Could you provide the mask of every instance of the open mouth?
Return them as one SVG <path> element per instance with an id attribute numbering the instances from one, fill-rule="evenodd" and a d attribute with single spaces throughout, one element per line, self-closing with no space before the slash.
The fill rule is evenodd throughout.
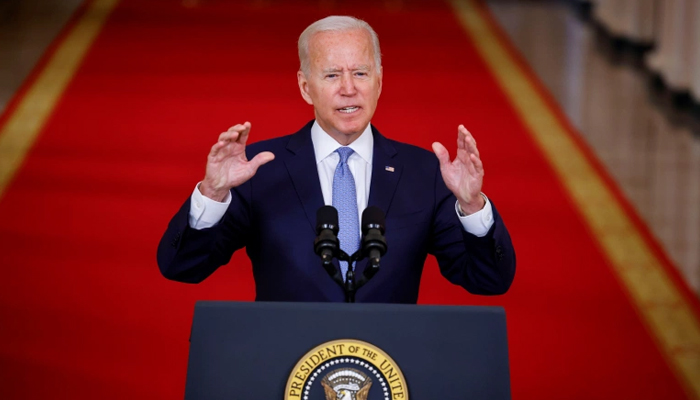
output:
<path id="1" fill-rule="evenodd" d="M 350 107 L 346 107 L 338 109 L 338 111 L 342 113 L 349 114 L 353 113 L 359 110 L 361 108 L 357 106 L 348 106 Z"/>

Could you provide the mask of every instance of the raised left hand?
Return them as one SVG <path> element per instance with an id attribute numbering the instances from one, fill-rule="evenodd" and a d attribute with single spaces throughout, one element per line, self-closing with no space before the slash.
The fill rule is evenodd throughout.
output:
<path id="1" fill-rule="evenodd" d="M 450 162 L 449 153 L 445 147 L 439 142 L 432 143 L 432 147 L 439 161 L 442 177 L 448 188 L 457 198 L 463 212 L 468 215 L 475 213 L 484 207 L 485 201 L 481 193 L 484 171 L 475 140 L 470 133 L 462 124 L 458 126 L 457 154 L 454 160 Z"/>

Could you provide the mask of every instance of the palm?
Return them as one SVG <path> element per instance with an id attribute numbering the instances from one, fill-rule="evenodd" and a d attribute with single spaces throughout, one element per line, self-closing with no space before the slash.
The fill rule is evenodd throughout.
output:
<path id="1" fill-rule="evenodd" d="M 241 125 L 236 125 L 220 135 L 218 141 L 212 148 L 208 158 L 205 177 L 200 188 L 205 196 L 218 200 L 222 199 L 229 190 L 246 182 L 256 173 L 258 167 L 274 159 L 274 155 L 269 152 L 262 152 L 249 161 L 245 153 L 246 144 L 251 124 L 247 122 Z"/>
<path id="2" fill-rule="evenodd" d="M 456 158 L 441 169 L 442 175 L 448 188 L 459 198 L 469 198 L 480 193 L 480 189 L 482 185 L 482 179 L 483 175 L 470 173 L 469 168 L 471 161 L 467 152 L 463 150 L 458 150 Z"/>
<path id="3" fill-rule="evenodd" d="M 479 157 L 479 152 L 476 146 L 476 142 L 469 132 L 460 124 L 458 136 L 458 147 L 457 154 L 454 160 L 450 161 L 448 152 L 443 145 L 437 142 L 433 144 L 433 148 L 439 160 L 442 176 L 445 183 L 448 188 L 457 198 L 463 211 L 470 214 L 479 210 L 483 205 L 483 197 L 480 195 L 483 181 L 484 172 L 482 163 Z"/>
<path id="4" fill-rule="evenodd" d="M 207 174 L 217 186 L 236 187 L 243 183 L 252 177 L 251 165 L 246 156 L 245 151 L 245 145 L 235 141 L 230 141 L 223 145 L 216 155 L 210 155 L 207 166 Z"/>

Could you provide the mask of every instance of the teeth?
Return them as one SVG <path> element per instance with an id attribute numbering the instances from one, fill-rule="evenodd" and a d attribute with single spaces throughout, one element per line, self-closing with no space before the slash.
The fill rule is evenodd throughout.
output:
<path id="1" fill-rule="evenodd" d="M 357 110 L 359 107 L 354 106 L 352 107 L 347 107 L 339 109 L 340 112 L 347 113 L 351 113 Z"/>

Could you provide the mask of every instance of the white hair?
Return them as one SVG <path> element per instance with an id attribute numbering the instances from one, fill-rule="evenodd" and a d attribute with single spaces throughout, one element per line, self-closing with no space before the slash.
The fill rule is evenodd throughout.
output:
<path id="1" fill-rule="evenodd" d="M 308 76 L 310 70 L 309 51 L 309 43 L 311 39 L 316 33 L 329 31 L 336 32 L 363 29 L 370 34 L 374 52 L 374 61 L 377 72 L 381 70 L 381 55 L 378 35 L 367 22 L 350 16 L 329 16 L 313 23 L 306 28 L 299 37 L 298 44 L 298 49 L 301 71 Z"/>

